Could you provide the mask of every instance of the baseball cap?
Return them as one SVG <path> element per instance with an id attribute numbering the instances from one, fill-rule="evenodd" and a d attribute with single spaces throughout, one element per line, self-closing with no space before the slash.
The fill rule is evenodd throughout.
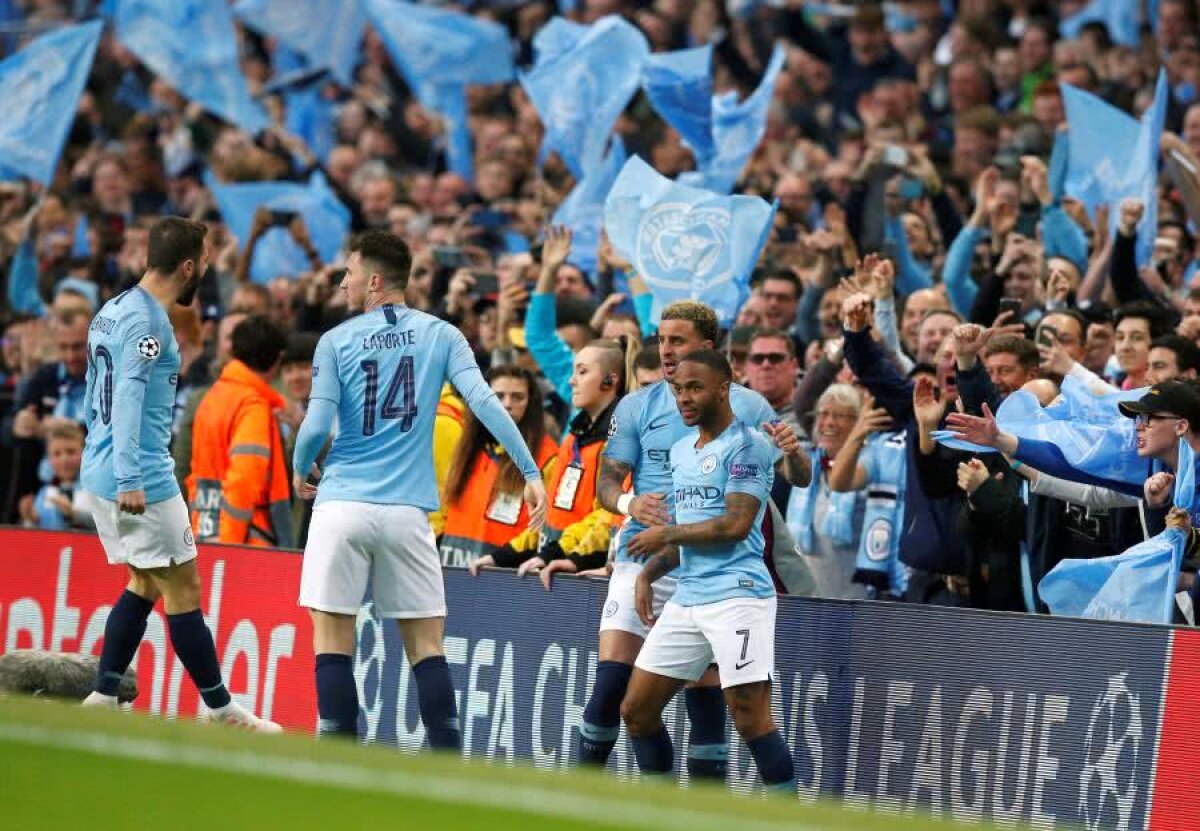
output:
<path id="1" fill-rule="evenodd" d="M 1194 430 L 1200 430 L 1200 391 L 1195 384 L 1181 381 L 1168 381 L 1152 386 L 1139 400 L 1122 402 L 1118 405 L 1122 414 L 1130 418 L 1143 414 L 1165 413 L 1187 419 Z"/>

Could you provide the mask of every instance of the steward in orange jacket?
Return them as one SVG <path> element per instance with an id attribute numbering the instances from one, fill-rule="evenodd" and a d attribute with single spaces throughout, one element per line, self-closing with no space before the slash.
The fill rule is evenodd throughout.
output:
<path id="1" fill-rule="evenodd" d="M 283 396 L 270 387 L 268 380 L 275 371 L 287 337 L 275 323 L 255 315 L 239 324 L 234 333 L 234 356 L 198 407 L 194 424 L 191 473 L 187 483 L 196 540 L 291 548 L 294 544 L 291 514 L 291 477 L 275 412 L 286 405 Z"/>

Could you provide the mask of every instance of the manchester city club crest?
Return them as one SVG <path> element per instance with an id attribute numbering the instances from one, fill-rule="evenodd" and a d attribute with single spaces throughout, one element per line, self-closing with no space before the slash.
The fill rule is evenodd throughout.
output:
<path id="1" fill-rule="evenodd" d="M 717 464 L 716 455 L 709 455 L 702 460 L 701 465 L 701 472 L 704 474 L 711 474 L 716 468 Z"/>
<path id="2" fill-rule="evenodd" d="M 732 218 L 728 209 L 713 207 L 694 207 L 684 203 L 662 203 L 648 211 L 639 227 L 636 243 L 635 258 L 638 269 L 647 283 L 665 288 L 702 289 L 732 280 L 733 275 L 728 250 L 729 235 Z"/>

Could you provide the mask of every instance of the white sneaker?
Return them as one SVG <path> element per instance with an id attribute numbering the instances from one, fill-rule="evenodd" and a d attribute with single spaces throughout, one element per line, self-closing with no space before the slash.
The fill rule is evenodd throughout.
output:
<path id="1" fill-rule="evenodd" d="M 112 696 L 93 691 L 82 701 L 81 706 L 87 708 L 108 709 L 115 710 L 119 710 L 119 701 L 117 696 Z"/>
<path id="2" fill-rule="evenodd" d="M 231 701 L 228 705 L 210 712 L 209 719 L 214 722 L 257 732 L 273 734 L 283 732 L 281 726 L 274 722 L 262 719 L 235 701 Z"/>

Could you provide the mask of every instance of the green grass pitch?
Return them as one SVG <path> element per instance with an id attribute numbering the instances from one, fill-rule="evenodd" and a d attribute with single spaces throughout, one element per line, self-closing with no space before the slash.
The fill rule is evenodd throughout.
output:
<path id="1" fill-rule="evenodd" d="M 555 773 L 403 753 L 391 749 L 319 743 L 304 735 L 260 736 L 211 725 L 169 722 L 136 715 L 89 711 L 47 700 L 0 698 L 0 827 L 12 831 L 40 829 L 227 831 L 234 829 L 348 831 L 363 829 L 479 829 L 489 831 L 652 829 L 656 831 L 824 831 L 828 829 L 947 829 L 968 827 L 936 822 L 927 817 L 882 817 L 837 806 L 735 796 L 718 789 L 682 789 L 667 784 L 623 782 L 592 772 Z"/>

